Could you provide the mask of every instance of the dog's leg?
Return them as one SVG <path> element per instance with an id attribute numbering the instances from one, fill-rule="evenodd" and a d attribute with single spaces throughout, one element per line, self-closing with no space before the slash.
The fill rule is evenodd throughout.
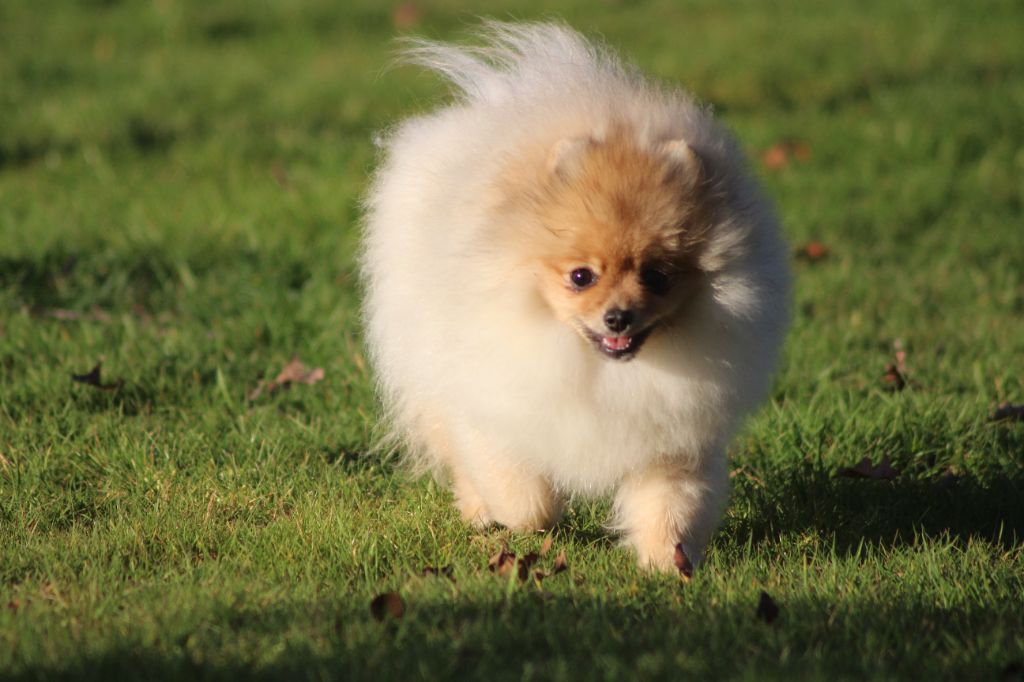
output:
<path id="1" fill-rule="evenodd" d="M 428 418 L 419 419 L 417 435 L 427 457 L 428 465 L 439 479 L 448 478 L 455 498 L 455 504 L 463 521 L 477 528 L 483 528 L 495 522 L 484 500 L 468 476 L 466 470 L 454 448 L 449 430 L 439 415 L 433 414 Z"/>
<path id="2" fill-rule="evenodd" d="M 455 499 L 455 504 L 463 521 L 479 529 L 487 527 L 495 521 L 484 499 L 470 480 L 464 468 L 453 456 L 449 465 L 452 481 L 452 487 Z"/>
<path id="3" fill-rule="evenodd" d="M 697 465 L 684 461 L 664 461 L 651 465 L 626 478 L 616 494 L 614 527 L 623 533 L 625 543 L 634 548 L 641 566 L 668 571 L 677 570 L 675 549 L 678 543 L 694 567 L 702 561 L 704 549 L 721 518 L 728 496 L 728 467 L 723 453 L 717 452 Z"/>
<path id="4" fill-rule="evenodd" d="M 495 522 L 515 530 L 530 531 L 548 528 L 561 516 L 563 501 L 546 478 L 523 467 L 512 464 L 481 436 L 468 430 L 459 434 L 449 460 L 457 503 L 463 518 L 479 527 Z"/>

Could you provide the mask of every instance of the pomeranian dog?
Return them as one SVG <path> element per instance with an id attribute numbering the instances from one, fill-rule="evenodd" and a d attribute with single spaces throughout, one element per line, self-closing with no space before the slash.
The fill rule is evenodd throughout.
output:
<path id="1" fill-rule="evenodd" d="M 464 47 L 414 40 L 404 57 L 444 76 L 459 90 L 455 103 L 401 123 L 381 139 L 384 153 L 367 198 L 362 264 L 367 340 L 392 436 L 416 464 L 449 480 L 461 518 L 479 527 L 495 523 L 520 531 L 547 528 L 557 520 L 568 497 L 615 491 L 613 524 L 644 566 L 670 571 L 699 562 L 727 501 L 729 477 L 725 449 L 741 418 L 765 397 L 787 325 L 788 274 L 786 254 L 772 208 L 753 184 L 736 143 L 691 96 L 652 83 L 611 53 L 563 25 L 488 23 L 482 31 L 484 47 Z"/>

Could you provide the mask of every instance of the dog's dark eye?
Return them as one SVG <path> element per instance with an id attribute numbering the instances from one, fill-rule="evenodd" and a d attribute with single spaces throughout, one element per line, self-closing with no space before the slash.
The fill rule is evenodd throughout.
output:
<path id="1" fill-rule="evenodd" d="M 590 268 L 582 267 L 572 271 L 569 276 L 571 282 L 573 286 L 577 291 L 585 289 L 592 285 L 596 280 L 595 274 Z"/>
<path id="2" fill-rule="evenodd" d="M 654 266 L 646 266 L 641 269 L 640 276 L 641 282 L 648 291 L 657 295 L 662 295 L 668 292 L 672 283 L 671 276 L 664 270 Z"/>

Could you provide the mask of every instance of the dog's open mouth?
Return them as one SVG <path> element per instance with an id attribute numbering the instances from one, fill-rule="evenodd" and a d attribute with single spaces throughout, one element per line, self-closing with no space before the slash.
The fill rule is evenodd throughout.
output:
<path id="1" fill-rule="evenodd" d="M 634 357 L 651 332 L 651 327 L 636 334 L 632 335 L 603 336 L 589 329 L 586 330 L 586 335 L 600 352 L 609 357 L 616 360 L 627 361 Z"/>

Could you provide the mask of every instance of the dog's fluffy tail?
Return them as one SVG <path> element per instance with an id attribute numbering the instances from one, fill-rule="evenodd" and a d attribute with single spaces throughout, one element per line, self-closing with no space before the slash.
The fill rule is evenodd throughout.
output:
<path id="1" fill-rule="evenodd" d="M 557 23 L 512 23 L 486 21 L 479 33 L 483 46 L 457 46 L 416 38 L 406 40 L 400 56 L 402 61 L 422 66 L 439 74 L 452 83 L 466 100 L 477 103 L 501 104 L 526 93 L 541 94 L 538 90 L 561 93 L 583 87 L 595 88 L 608 83 L 610 76 L 628 79 L 628 74 L 616 56 L 603 47 L 592 44 L 571 28 Z"/>

